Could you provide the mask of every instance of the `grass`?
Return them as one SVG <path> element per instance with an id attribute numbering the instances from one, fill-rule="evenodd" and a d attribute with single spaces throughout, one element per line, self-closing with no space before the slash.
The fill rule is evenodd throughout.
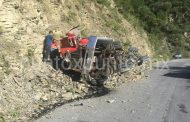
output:
<path id="1" fill-rule="evenodd" d="M 123 42 L 123 45 L 125 49 L 129 49 L 128 48 L 131 44 L 129 40 L 127 40 Z"/>
<path id="2" fill-rule="evenodd" d="M 88 37 L 88 35 L 86 31 L 84 30 L 81 31 L 81 36 L 84 37 Z"/>
<path id="3" fill-rule="evenodd" d="M 17 111 L 12 111 L 10 115 L 12 116 L 10 117 L 16 118 L 20 116 L 20 113 Z"/>
<path id="4" fill-rule="evenodd" d="M 3 29 L 1 25 L 0 27 L 0 34 L 4 33 L 3 32 Z"/>
<path id="5" fill-rule="evenodd" d="M 172 58 L 170 57 L 172 57 L 167 45 L 167 43 L 162 40 L 164 39 L 160 36 L 159 38 L 153 34 L 148 34 L 148 38 L 147 42 L 149 46 L 153 48 L 152 50 L 154 54 L 153 53 L 153 58 L 157 60 L 167 60 Z M 134 16 L 130 14 L 126 14 L 125 17 L 133 26 L 138 33 L 138 35 L 139 33 L 142 37 L 144 32 L 145 34 L 145 31 L 141 25 L 139 19 L 138 19 Z M 126 41 L 124 44 L 125 48 L 129 46 L 131 44 L 129 43 L 130 44 L 126 43 L 130 41 Z"/>
<path id="6" fill-rule="evenodd" d="M 114 20 L 104 20 L 106 21 L 105 24 L 106 27 L 110 28 L 116 32 L 118 32 L 119 29 L 120 31 L 120 25 Z"/>
<path id="7" fill-rule="evenodd" d="M 70 12 L 69 10 L 68 15 L 69 20 L 74 20 L 72 21 L 76 20 L 76 16 L 77 16 L 75 12 L 71 11 Z"/>
<path id="8" fill-rule="evenodd" d="M 159 60 L 166 60 L 171 59 L 172 55 L 169 50 L 168 47 L 167 43 L 165 42 L 164 41 L 162 38 L 159 38 L 153 34 L 148 34 L 149 40 L 151 45 L 153 46 L 154 50 L 153 58 Z"/>
<path id="9" fill-rule="evenodd" d="M 2 114 L 0 114 L 0 122 L 5 122 L 5 120 Z"/>
<path id="10" fill-rule="evenodd" d="M 84 6 L 86 4 L 84 3 L 88 1 L 84 0 L 78 0 L 80 4 L 80 5 Z"/>
<path id="11" fill-rule="evenodd" d="M 110 7 L 110 1 L 106 0 L 96 0 L 98 4 L 100 4 L 108 7 L 109 5 Z"/>
<path id="12" fill-rule="evenodd" d="M 111 29 L 116 32 L 116 33 L 120 35 L 120 33 L 121 35 L 123 31 L 125 31 L 124 27 L 122 25 L 121 27 L 122 19 L 116 11 L 115 9 L 111 9 L 110 7 L 110 12 L 112 13 L 108 14 L 102 14 L 101 17 L 104 21 L 104 26 L 105 26 Z"/>

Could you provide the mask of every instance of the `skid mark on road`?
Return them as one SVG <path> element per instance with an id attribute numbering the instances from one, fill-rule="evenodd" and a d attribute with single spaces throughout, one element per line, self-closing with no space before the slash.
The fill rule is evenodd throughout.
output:
<path id="1" fill-rule="evenodd" d="M 165 112 L 163 118 L 163 122 L 169 122 L 169 116 L 171 115 L 169 115 L 171 112 L 173 106 L 173 102 L 175 94 L 177 82 L 175 82 L 171 91 L 171 95 L 170 99 L 169 99 L 167 104 L 166 107 Z"/>

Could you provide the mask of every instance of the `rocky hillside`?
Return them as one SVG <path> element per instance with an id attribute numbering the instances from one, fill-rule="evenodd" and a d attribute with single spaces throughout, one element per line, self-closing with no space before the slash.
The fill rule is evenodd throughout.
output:
<path id="1" fill-rule="evenodd" d="M 130 44 L 138 48 L 142 54 L 152 56 L 151 48 L 148 42 L 148 38 L 145 32 L 135 29 L 117 10 L 114 2 L 110 0 L 109 4 L 105 4 L 100 0 L 93 0 L 89 1 L 85 0 L 34 0 L 27 1 L 21 0 L 0 0 L 0 68 L 0 121 L 9 120 L 27 120 L 29 117 L 36 116 L 32 113 L 39 113 L 34 111 L 36 109 L 42 109 L 50 104 L 54 104 L 61 100 L 73 99 L 87 94 L 88 92 L 89 86 L 84 84 L 73 83 L 71 78 L 69 76 L 63 75 L 61 71 L 56 71 L 49 66 L 41 62 L 43 42 L 45 36 L 49 30 L 53 30 L 55 34 L 61 37 L 65 35 L 69 29 L 79 24 L 83 35 L 86 36 L 94 35 L 111 37 L 117 40 L 123 41 L 126 46 Z"/>
<path id="2" fill-rule="evenodd" d="M 131 43 L 130 44 L 134 46 L 139 48 L 140 52 L 143 54 L 151 55 L 151 51 L 148 45 L 148 39 L 145 33 L 141 31 L 135 30 L 133 26 L 124 19 L 118 12 L 113 1 L 111 1 L 109 6 L 102 5 L 101 2 L 80 0 L 79 1 L 67 0 L 45 0 L 47 1 L 39 0 L 33 0 L 29 1 L 15 0 L 14 1 L 8 0 L 1 0 L 0 15 L 1 16 L 0 21 L 0 38 L 1 36 L 0 44 L 1 56 L 0 60 L 1 64 L 0 67 L 3 71 L 0 77 L 2 77 L 3 72 L 7 74 L 11 72 L 18 72 L 21 68 L 23 62 L 30 62 L 35 61 L 41 63 L 43 41 L 45 36 L 49 30 L 53 30 L 57 34 L 61 36 L 65 34 L 68 30 L 77 25 L 81 25 L 81 28 L 83 36 L 95 35 L 102 36 L 106 36 L 111 37 L 117 40 L 120 40 L 127 44 Z M 26 66 L 23 67 L 26 68 Z"/>

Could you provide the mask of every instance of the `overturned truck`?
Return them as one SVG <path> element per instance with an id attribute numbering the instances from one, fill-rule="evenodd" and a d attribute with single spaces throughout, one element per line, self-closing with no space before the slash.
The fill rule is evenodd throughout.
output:
<path id="1" fill-rule="evenodd" d="M 88 38 L 78 39 L 73 35 L 71 34 L 61 40 L 61 52 L 64 63 L 64 67 L 68 70 L 73 70 L 81 73 L 81 78 L 82 78 L 86 81 L 94 85 L 102 85 L 104 81 L 108 79 L 112 74 L 117 73 L 122 73 L 127 71 L 134 67 L 136 65 L 140 65 L 143 63 L 141 59 L 143 58 L 139 55 L 137 48 L 131 48 L 127 51 L 127 55 L 123 48 L 122 43 L 119 41 L 114 41 L 113 39 L 105 37 L 102 37 L 92 36 Z"/>

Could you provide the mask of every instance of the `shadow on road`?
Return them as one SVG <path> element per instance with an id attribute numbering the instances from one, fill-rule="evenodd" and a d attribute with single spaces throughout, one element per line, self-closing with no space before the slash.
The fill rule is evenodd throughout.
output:
<path id="1" fill-rule="evenodd" d="M 163 76 L 169 77 L 180 78 L 186 79 L 190 79 L 190 66 L 186 66 L 188 67 L 171 67 L 167 68 L 171 71 Z M 190 84 L 190 81 L 188 81 L 189 82 Z"/>
<path id="2" fill-rule="evenodd" d="M 88 89 L 88 91 L 85 96 L 80 97 L 75 99 L 69 100 L 60 99 L 60 101 L 58 101 L 54 104 L 51 104 L 46 107 L 42 110 L 39 111 L 35 111 L 36 115 L 35 113 L 31 118 L 32 121 L 37 119 L 43 116 L 48 114 L 50 111 L 54 110 L 59 107 L 66 104 L 76 101 L 79 101 L 81 99 L 87 99 L 91 98 L 100 97 L 109 94 L 112 90 L 103 86 L 90 86 Z M 56 70 L 60 70 L 64 73 L 62 74 L 65 75 L 69 76 L 72 80 L 74 82 L 80 82 L 81 76 L 80 72 L 76 72 L 71 70 L 66 70 L 62 67 L 62 63 L 63 61 L 59 54 L 58 50 L 54 50 L 51 54 L 52 63 L 51 61 L 50 65 Z M 79 106 L 83 106 L 83 104 L 79 104 Z"/>
<path id="3" fill-rule="evenodd" d="M 103 96 L 110 93 L 111 91 L 111 90 L 105 87 L 92 87 L 89 89 L 89 93 L 83 97 L 70 100 L 66 101 L 65 100 L 61 100 L 61 101 L 54 104 L 52 104 L 47 107 L 38 113 L 39 112 L 35 112 L 39 114 L 36 114 L 38 115 L 32 116 L 31 120 L 33 121 L 39 119 L 41 117 L 46 115 L 57 108 L 66 104 L 70 104 L 68 103 L 79 101 L 81 99 L 87 99 L 99 97 Z M 83 106 L 83 103 L 79 104 L 76 104 L 76 106 Z M 95 91 L 96 91 L 96 93 L 92 93 Z"/>

